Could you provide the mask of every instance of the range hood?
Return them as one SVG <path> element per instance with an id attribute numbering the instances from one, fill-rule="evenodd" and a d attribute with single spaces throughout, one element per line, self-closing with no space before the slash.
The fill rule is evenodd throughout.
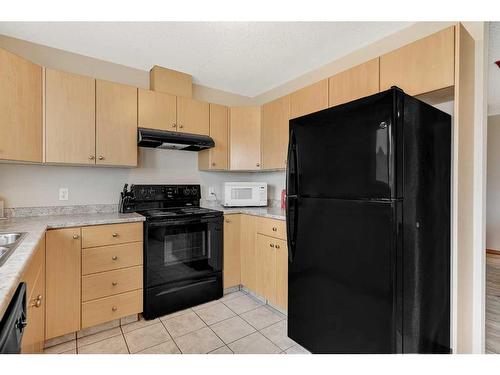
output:
<path id="1" fill-rule="evenodd" d="M 141 147 L 168 149 L 191 151 L 199 151 L 214 147 L 215 144 L 212 138 L 208 136 L 182 133 L 178 132 L 139 128 L 138 131 L 138 146 Z"/>

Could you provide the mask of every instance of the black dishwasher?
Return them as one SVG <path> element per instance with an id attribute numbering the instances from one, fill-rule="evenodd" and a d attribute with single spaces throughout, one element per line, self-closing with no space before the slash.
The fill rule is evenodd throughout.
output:
<path id="1" fill-rule="evenodd" d="M 26 283 L 20 283 L 0 323 L 0 354 L 19 354 L 21 350 L 21 345 L 24 329 L 27 325 L 26 316 Z"/>

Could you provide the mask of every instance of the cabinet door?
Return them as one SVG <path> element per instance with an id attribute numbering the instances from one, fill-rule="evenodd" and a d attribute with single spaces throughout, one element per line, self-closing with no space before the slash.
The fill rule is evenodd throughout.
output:
<path id="1" fill-rule="evenodd" d="M 179 132 L 205 135 L 209 135 L 209 103 L 198 101 L 190 98 L 182 97 L 177 97 L 177 129 Z"/>
<path id="2" fill-rule="evenodd" d="M 276 291 L 274 300 L 271 301 L 272 303 L 286 311 L 287 310 L 288 294 L 288 250 L 286 241 L 275 239 L 276 263 Z"/>
<path id="3" fill-rule="evenodd" d="M 449 87 L 454 85 L 454 25 L 439 32 L 405 46 L 380 57 L 380 87 L 381 91 L 388 89 L 392 86 L 397 86 L 404 90 L 408 95 L 417 95 Z"/>
<path id="4" fill-rule="evenodd" d="M 176 101 L 176 97 L 170 94 L 142 89 L 138 89 L 138 127 L 162 130 L 176 131 L 176 120 L 177 116 Z"/>
<path id="5" fill-rule="evenodd" d="M 67 229 L 51 230 L 46 233 L 46 339 L 48 339 L 80 330 L 81 286 L 81 232 L 80 228 L 69 228 Z"/>
<path id="6" fill-rule="evenodd" d="M 276 239 L 259 234 L 256 234 L 256 293 L 270 301 L 275 301 L 276 291 L 276 252 L 275 247 Z"/>
<path id="7" fill-rule="evenodd" d="M 241 253 L 241 284 L 252 291 L 256 291 L 256 248 L 255 244 L 256 230 L 256 217 L 251 215 L 241 215 L 241 247 L 240 245 Z"/>
<path id="8" fill-rule="evenodd" d="M 223 270 L 223 287 L 226 288 L 239 285 L 240 283 L 241 268 L 240 257 L 240 217 L 239 213 L 234 215 L 226 215 L 224 219 L 224 239 Z"/>
<path id="9" fill-rule="evenodd" d="M 231 107 L 229 120 L 230 128 L 230 140 L 229 144 L 230 148 L 230 170 L 260 170 L 261 160 L 260 154 L 261 114 L 261 106 L 253 106 L 251 107 Z"/>
<path id="10" fill-rule="evenodd" d="M 45 235 L 41 240 L 30 263 L 21 279 L 28 284 L 27 297 L 27 326 L 23 334 L 22 347 L 22 353 L 39 353 L 43 352 L 43 348 L 45 335 Z"/>
<path id="11" fill-rule="evenodd" d="M 46 162 L 53 163 L 95 164 L 95 79 L 50 69 L 46 69 Z"/>
<path id="12" fill-rule="evenodd" d="M 290 118 L 295 118 L 324 109 L 328 108 L 328 78 L 318 82 L 290 94 Z"/>
<path id="13" fill-rule="evenodd" d="M 290 96 L 285 96 L 262 106 L 262 135 L 261 139 L 262 155 L 262 169 L 286 169 L 286 158 L 288 142 L 290 100 Z"/>
<path id="14" fill-rule="evenodd" d="M 225 106 L 214 104 L 210 104 L 210 137 L 215 141 L 215 147 L 208 150 L 200 151 L 198 154 L 199 169 L 204 170 L 227 170 L 228 166 L 228 108 Z"/>
<path id="15" fill-rule="evenodd" d="M 0 48 L 0 159 L 35 162 L 42 162 L 42 67 L 32 63 Z"/>
<path id="16" fill-rule="evenodd" d="M 96 164 L 107 165 L 137 166 L 137 88 L 129 86 L 100 80 L 96 80 Z"/>
<path id="17" fill-rule="evenodd" d="M 367 96 L 374 94 L 379 92 L 379 58 L 377 58 L 337 74 L 329 78 L 329 105 L 330 107 L 341 104 Z"/>

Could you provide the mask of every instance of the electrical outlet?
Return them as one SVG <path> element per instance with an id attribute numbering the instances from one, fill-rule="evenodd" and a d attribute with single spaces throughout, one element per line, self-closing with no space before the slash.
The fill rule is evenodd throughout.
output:
<path id="1" fill-rule="evenodd" d="M 67 201 L 69 196 L 69 193 L 68 188 L 60 188 L 59 191 L 59 200 L 63 201 Z"/>
<path id="2" fill-rule="evenodd" d="M 208 200 L 216 200 L 216 196 L 215 189 L 213 186 L 210 186 L 208 190 Z"/>

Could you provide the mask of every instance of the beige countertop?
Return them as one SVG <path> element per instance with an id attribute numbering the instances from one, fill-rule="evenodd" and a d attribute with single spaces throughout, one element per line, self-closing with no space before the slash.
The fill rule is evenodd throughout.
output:
<path id="1" fill-rule="evenodd" d="M 145 221 L 144 217 L 138 214 L 102 213 L 95 213 L 91 214 L 82 214 L 52 215 L 31 217 L 13 218 L 4 220 L 0 220 L 0 233 L 11 232 L 25 232 L 26 236 L 24 238 L 14 251 L 0 268 L 0 319 L 1 319 L 21 279 L 22 275 L 38 244 L 47 229 L 51 229 L 95 225 Z"/>
<path id="2" fill-rule="evenodd" d="M 279 220 L 285 220 L 285 211 L 279 207 L 225 207 L 217 202 L 205 201 L 200 205 L 203 207 L 222 211 L 225 214 L 235 214 L 240 213 L 263 217 L 266 217 Z"/>

